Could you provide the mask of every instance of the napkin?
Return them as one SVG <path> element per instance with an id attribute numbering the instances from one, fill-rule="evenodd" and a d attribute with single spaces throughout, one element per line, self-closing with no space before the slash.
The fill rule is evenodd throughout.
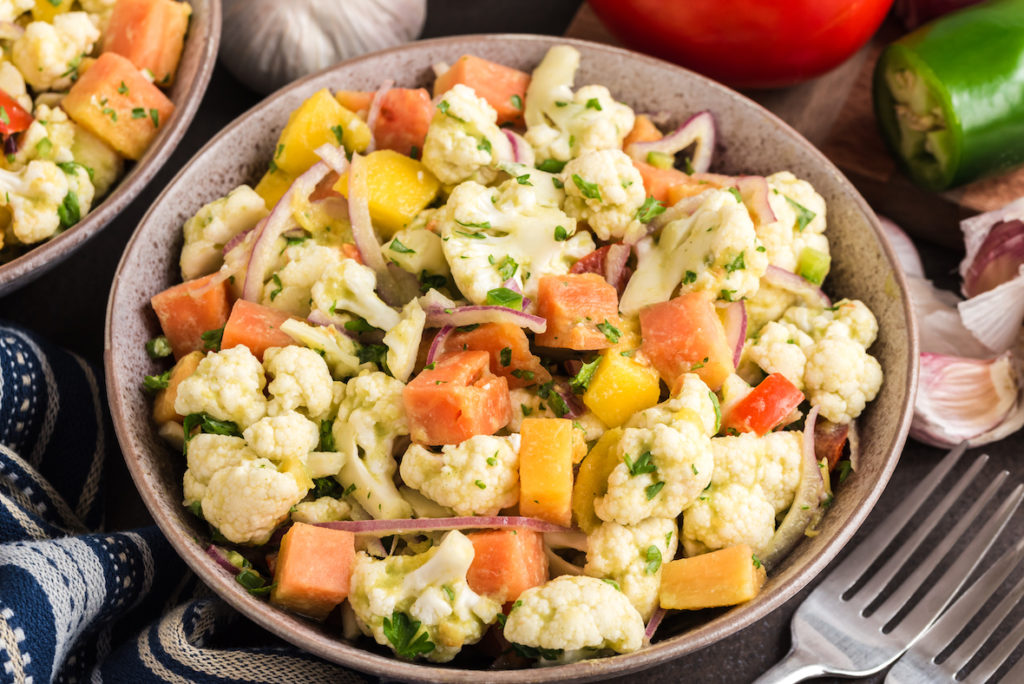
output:
<path id="1" fill-rule="evenodd" d="M 127 531 L 103 531 L 104 467 L 107 457 L 117 458 L 101 376 L 83 359 L 51 345 L 19 327 L 0 323 L 0 682 L 227 682 L 363 682 L 363 677 L 287 645 L 240 616 L 213 594 L 188 570 L 155 526 Z"/>

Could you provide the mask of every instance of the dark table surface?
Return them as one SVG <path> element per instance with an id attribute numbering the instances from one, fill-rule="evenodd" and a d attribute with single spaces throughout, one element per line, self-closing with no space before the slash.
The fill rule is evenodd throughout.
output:
<path id="1" fill-rule="evenodd" d="M 244 87 L 220 66 L 215 71 L 203 103 L 177 151 L 147 189 L 104 230 L 61 265 L 34 282 L 0 299 L 0 319 L 17 322 L 76 352 L 101 367 L 104 324 L 108 291 L 124 245 L 153 200 L 190 157 L 219 130 L 262 98 Z M 780 658 L 789 647 L 789 620 L 801 601 L 817 583 L 811 585 L 764 620 L 704 650 L 643 673 L 648 682 L 750 682 Z M 485 32 L 563 33 L 579 5 L 579 0 L 522 0 L 482 3 L 471 0 L 431 0 L 423 37 Z M 872 514 L 855 539 L 859 539 L 875 527 L 943 455 L 943 451 L 908 440 L 899 465 Z M 142 525 L 150 522 L 120 458 L 110 458 L 106 479 L 109 529 Z M 962 255 L 941 246 L 919 243 L 928 276 L 944 287 L 956 288 L 955 268 Z M 1008 469 L 1012 480 L 1024 481 L 1024 461 L 1018 451 L 1023 440 L 1018 435 L 974 451 L 989 454 L 992 460 L 985 472 Z M 994 553 L 1005 548 L 1024 531 L 1024 516 L 1018 514 L 995 546 Z M 955 226 L 941 226 L 936 232 L 955 230 Z M 882 681 L 882 674 L 864 681 Z M 620 681 L 637 681 L 636 674 Z"/>

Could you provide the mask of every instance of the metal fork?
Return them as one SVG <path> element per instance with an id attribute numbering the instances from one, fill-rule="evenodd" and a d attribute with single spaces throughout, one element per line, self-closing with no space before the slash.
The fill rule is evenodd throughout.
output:
<path id="1" fill-rule="evenodd" d="M 942 663 L 936 663 L 937 657 L 946 650 L 1002 584 L 1024 557 L 1024 537 L 978 579 L 928 630 L 897 662 L 886 678 L 886 684 L 928 684 L 942 682 L 958 682 L 956 676 L 976 654 L 1007 616 L 1024 599 L 1024 577 L 1019 581 L 974 631 Z M 1005 636 L 979 665 L 970 671 L 970 680 L 978 682 L 986 682 L 1011 655 L 1024 638 L 1024 622 L 1021 622 Z M 1019 671 L 1015 676 L 1012 671 L 1003 681 L 1020 682 L 1024 676 L 1024 657 L 1014 668 Z"/>
<path id="2" fill-rule="evenodd" d="M 910 600 L 928 585 L 924 584 L 1000 489 L 1008 476 L 1005 470 L 996 475 L 953 528 L 873 612 L 864 614 L 894 580 L 987 463 L 988 456 L 980 456 L 931 510 L 924 508 L 929 498 L 961 458 L 966 446 L 962 445 L 950 452 L 881 524 L 843 560 L 797 609 L 791 623 L 792 648 L 786 657 L 756 680 L 755 684 L 788 684 L 827 674 L 849 677 L 865 676 L 882 670 L 900 657 L 950 603 L 1019 506 L 1024 495 L 1024 485 L 1017 485 L 976 533 L 954 562 L 945 567 L 922 598 L 912 605 Z M 916 515 L 928 510 L 927 516 L 905 542 L 891 553 L 880 569 L 868 578 L 867 571 L 882 558 L 889 545 Z"/>

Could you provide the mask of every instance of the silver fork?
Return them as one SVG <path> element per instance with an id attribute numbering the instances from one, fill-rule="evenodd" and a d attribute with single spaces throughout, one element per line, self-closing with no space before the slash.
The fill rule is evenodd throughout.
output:
<path id="1" fill-rule="evenodd" d="M 918 485 L 890 515 L 841 562 L 798 608 L 791 623 L 792 648 L 786 657 L 756 680 L 755 684 L 788 684 L 827 674 L 856 678 L 878 672 L 895 661 L 950 603 L 1019 506 L 1024 495 L 1024 485 L 1017 485 L 962 550 L 958 558 L 944 569 L 921 599 L 911 606 L 911 599 L 926 587 L 925 582 L 1004 484 L 1009 473 L 1001 471 L 930 553 L 869 616 L 864 614 L 899 574 L 905 565 L 988 462 L 988 456 L 980 456 L 952 486 L 905 542 L 889 556 L 882 567 L 868 579 L 866 573 L 883 555 L 889 545 L 914 517 L 924 512 L 926 502 L 964 454 L 964 444 L 951 451 Z"/>
<path id="2" fill-rule="evenodd" d="M 942 682 L 957 682 L 956 676 L 976 654 L 1007 616 L 1024 599 L 1024 577 L 1018 582 L 974 631 L 942 663 L 936 663 L 936 658 L 945 650 L 992 596 L 1024 557 L 1024 537 L 981 576 L 910 648 L 887 675 L 886 684 L 926 684 Z M 1024 622 L 1019 622 L 969 674 L 971 681 L 986 682 L 1012 654 L 1024 638 Z M 1003 681 L 1020 682 L 1024 676 L 1024 657 L 1014 666 L 1018 673 L 1010 672 Z"/>

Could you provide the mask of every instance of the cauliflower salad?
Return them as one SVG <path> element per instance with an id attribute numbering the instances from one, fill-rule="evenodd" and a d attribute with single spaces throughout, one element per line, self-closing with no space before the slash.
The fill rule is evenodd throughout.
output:
<path id="1" fill-rule="evenodd" d="M 0 132 L 4 144 L 0 164 L 0 265 L 75 225 L 108 193 L 125 171 L 125 162 L 138 160 L 170 116 L 175 107 L 161 89 L 171 86 L 181 54 L 191 12 L 189 3 L 176 0 L 10 0 L 0 3 Z"/>
<path id="2" fill-rule="evenodd" d="M 832 300 L 819 289 L 830 267 L 826 202 L 808 182 L 785 170 L 766 176 L 728 176 L 709 172 L 714 117 L 704 112 L 668 133 L 597 85 L 574 85 L 581 55 L 571 47 L 553 47 L 531 74 L 469 55 L 439 67 L 434 89 L 315 92 L 290 115 L 265 176 L 201 207 L 185 224 L 180 266 L 183 281 L 151 298 L 163 333 L 146 344 L 151 357 L 166 368 L 144 378 L 160 434 L 183 455 L 183 504 L 210 527 L 209 554 L 249 591 L 281 607 L 336 626 L 340 638 L 371 640 L 401 658 L 513 667 L 562 663 L 638 650 L 651 641 L 666 611 L 717 609 L 751 600 L 779 561 L 816 527 L 856 460 L 844 454 L 856 419 L 881 389 L 882 369 L 870 350 L 879 330 L 870 308 L 855 299 Z"/>

